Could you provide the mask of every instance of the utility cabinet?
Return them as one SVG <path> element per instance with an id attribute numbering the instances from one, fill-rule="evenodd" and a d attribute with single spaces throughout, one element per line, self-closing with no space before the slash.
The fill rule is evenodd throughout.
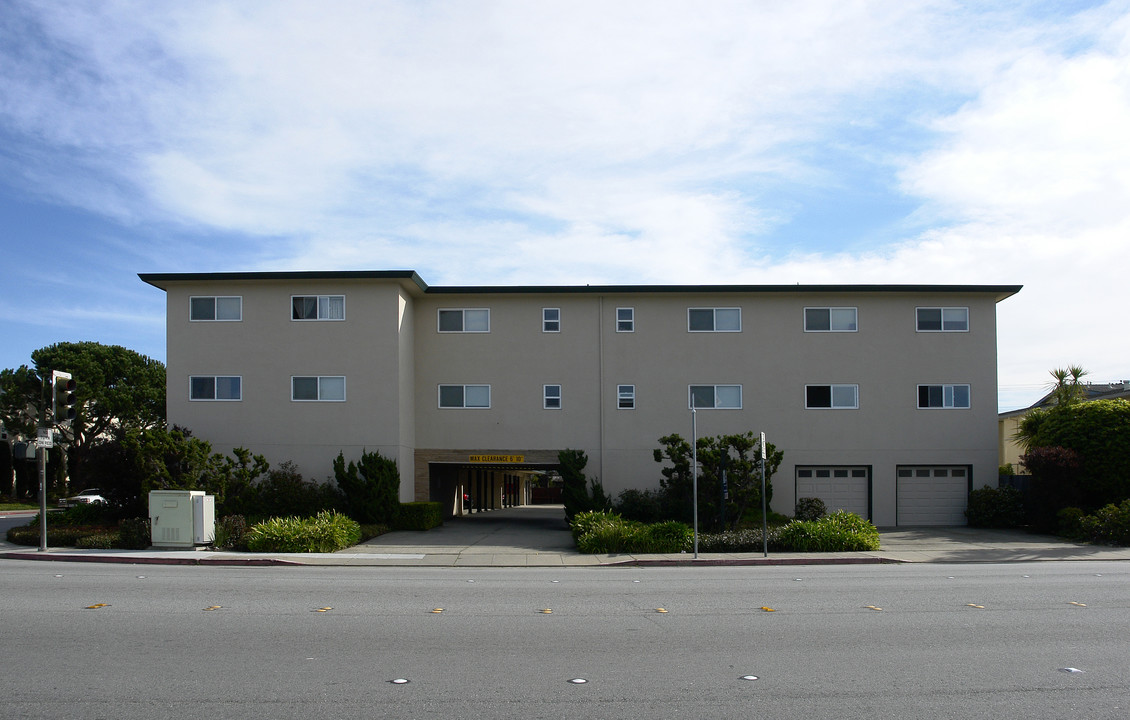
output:
<path id="1" fill-rule="evenodd" d="M 210 544 L 215 536 L 214 496 L 207 495 L 202 491 L 178 490 L 150 491 L 149 500 L 149 512 L 152 544 L 157 547 L 186 548 Z"/>

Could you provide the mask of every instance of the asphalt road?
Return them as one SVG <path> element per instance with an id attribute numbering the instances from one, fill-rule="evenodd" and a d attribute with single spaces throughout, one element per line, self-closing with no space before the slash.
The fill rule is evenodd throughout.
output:
<path id="1" fill-rule="evenodd" d="M 223 568 L 0 561 L 4 671 L 0 672 L 0 717 L 9 718 L 548 718 L 1115 718 L 1130 716 L 1130 566 L 1119 563 L 694 568 L 452 569 L 360 568 Z"/>

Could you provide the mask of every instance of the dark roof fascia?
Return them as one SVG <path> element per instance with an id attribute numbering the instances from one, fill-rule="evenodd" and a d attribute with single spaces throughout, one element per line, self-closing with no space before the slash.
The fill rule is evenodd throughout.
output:
<path id="1" fill-rule="evenodd" d="M 138 277 L 143 281 L 161 289 L 167 289 L 168 284 L 176 282 L 287 280 L 388 279 L 409 281 L 428 294 L 446 295 L 467 294 L 622 294 L 757 293 L 904 293 L 993 294 L 998 302 L 1020 291 L 1023 285 L 926 285 L 922 284 L 902 285 L 895 284 L 745 285 L 595 285 L 573 286 L 550 285 L 544 286 L 428 286 L 414 270 L 391 270 L 387 271 L 295 271 L 261 272 L 173 273 L 139 273 Z"/>
<path id="2" fill-rule="evenodd" d="M 583 286 L 432 286 L 425 292 L 432 294 L 576 294 L 717 293 L 929 293 L 979 294 L 984 293 L 996 295 L 998 302 L 1022 290 L 1023 285 L 587 285 Z"/>
<path id="3" fill-rule="evenodd" d="M 333 280 L 350 279 L 407 280 L 424 292 L 428 292 L 428 286 L 414 270 L 390 270 L 388 271 L 299 271 L 253 272 L 183 273 L 139 273 L 138 277 L 143 281 L 160 289 L 167 290 L 167 285 L 175 282 L 287 280 Z"/>

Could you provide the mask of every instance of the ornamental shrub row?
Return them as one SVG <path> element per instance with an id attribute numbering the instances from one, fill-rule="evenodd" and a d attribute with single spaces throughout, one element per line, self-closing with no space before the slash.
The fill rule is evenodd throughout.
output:
<path id="1" fill-rule="evenodd" d="M 690 550 L 693 545 L 693 530 L 683 523 L 672 521 L 650 524 L 627 520 L 612 512 L 594 511 L 577 514 L 570 525 L 579 551 L 585 553 L 675 553 Z M 879 550 L 880 544 L 879 532 L 872 523 L 852 513 L 840 511 L 816 520 L 797 520 L 783 526 L 769 528 L 768 547 L 775 551 L 810 552 L 842 552 Z M 699 550 L 705 552 L 757 552 L 765 546 L 760 528 L 699 535 Z"/>
<path id="2" fill-rule="evenodd" d="M 648 524 L 626 519 L 611 511 L 585 511 L 576 514 L 571 524 L 574 537 L 580 552 L 589 554 L 620 553 L 677 553 L 689 549 L 693 541 L 693 530 L 684 523 L 676 521 L 666 521 Z"/>
<path id="3" fill-rule="evenodd" d="M 437 502 L 422 502 L 401 503 L 393 522 L 393 530 L 402 530 L 425 531 L 440 526 L 443 522 L 441 504 Z"/>
<path id="4" fill-rule="evenodd" d="M 248 549 L 254 552 L 334 552 L 357 544 L 361 537 L 361 529 L 357 522 L 334 511 L 324 511 L 311 518 L 288 517 L 271 519 L 257 524 L 248 531 L 245 537 Z"/>
<path id="5" fill-rule="evenodd" d="M 1130 546 L 1130 498 L 1117 505 L 1109 504 L 1089 515 L 1084 514 L 1079 508 L 1065 508 L 1058 514 L 1060 533 L 1072 539 L 1099 544 Z"/>

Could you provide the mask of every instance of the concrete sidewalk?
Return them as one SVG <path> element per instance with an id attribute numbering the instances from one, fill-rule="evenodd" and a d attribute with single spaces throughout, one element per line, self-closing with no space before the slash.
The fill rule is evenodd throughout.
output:
<path id="1" fill-rule="evenodd" d="M 1130 560 L 1130 549 L 1079 544 L 1021 531 L 990 530 L 962 527 L 881 529 L 881 550 L 870 552 L 832 553 L 730 553 L 700 553 L 696 560 L 692 553 L 632 555 L 628 554 L 586 555 L 577 552 L 565 522 L 562 505 L 512 508 L 448 520 L 443 526 L 426 532 L 392 532 L 338 553 L 276 553 L 272 554 L 181 550 L 97 550 L 49 549 L 45 552 L 0 541 L 0 558 L 11 559 L 92 562 L 248 566 L 277 565 L 462 567 L 609 567 L 620 566 L 877 564 L 881 563 L 1000 563 L 1079 560 Z"/>

